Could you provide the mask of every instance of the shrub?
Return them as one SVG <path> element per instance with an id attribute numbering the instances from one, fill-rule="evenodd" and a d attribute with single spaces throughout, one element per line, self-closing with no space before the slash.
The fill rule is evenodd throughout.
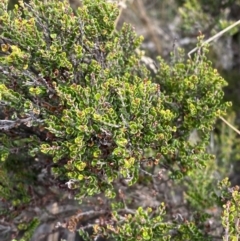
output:
<path id="1" fill-rule="evenodd" d="M 45 3 L 33 0 L 28 4 L 21 2 L 12 11 L 7 12 L 7 0 L 1 0 L 0 15 L 0 39 L 1 43 L 0 62 L 0 91 L 1 109 L 0 114 L 1 144 L 0 148 L 1 160 L 0 193 L 9 206 L 15 208 L 15 213 L 3 211 L 10 221 L 20 213 L 22 206 L 29 208 L 34 196 L 42 190 L 40 186 L 46 187 L 67 184 L 80 201 L 83 197 L 103 193 L 111 202 L 111 218 L 103 224 L 93 225 L 95 235 L 109 236 L 118 240 L 206 240 L 210 239 L 196 223 L 187 221 L 178 225 L 166 215 L 164 203 L 153 212 L 152 208 L 145 209 L 141 206 L 131 214 L 122 201 L 114 198 L 119 194 L 115 188 L 122 179 L 130 186 L 138 183 L 142 174 L 145 181 L 148 176 L 158 178 L 162 169 L 167 170 L 170 179 L 179 179 L 197 169 L 201 169 L 213 158 L 206 150 L 210 133 L 217 118 L 224 113 L 228 103 L 222 103 L 223 94 L 222 88 L 227 84 L 207 59 L 207 47 L 201 47 L 193 59 L 185 60 L 184 52 L 180 49 L 170 65 L 160 58 L 158 71 L 153 78 L 145 65 L 141 61 L 142 53 L 135 50 L 141 46 L 142 38 L 137 36 L 131 26 L 125 24 L 118 33 L 114 28 L 114 22 L 118 14 L 117 6 L 101 0 L 85 0 L 83 6 L 74 13 L 67 2 L 52 0 Z M 194 142 L 188 139 L 193 130 L 198 132 L 199 140 Z M 153 166 L 159 173 L 155 176 L 149 172 Z M 39 180 L 43 170 L 47 171 L 44 181 Z M 203 37 L 199 36 L 199 47 Z"/>

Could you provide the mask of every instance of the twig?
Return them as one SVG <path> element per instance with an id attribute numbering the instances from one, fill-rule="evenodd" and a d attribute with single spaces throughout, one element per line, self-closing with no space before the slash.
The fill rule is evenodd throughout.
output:
<path id="1" fill-rule="evenodd" d="M 219 118 L 232 129 L 237 133 L 240 135 L 240 131 L 231 124 L 225 119 L 221 116 Z"/>
<path id="2" fill-rule="evenodd" d="M 83 216 L 89 217 L 93 216 L 106 214 L 108 211 L 104 210 L 97 211 L 93 210 L 89 210 L 91 211 L 85 211 L 87 212 L 80 213 L 75 216 L 77 219 L 81 217 L 85 217 Z"/>
<path id="3" fill-rule="evenodd" d="M 135 211 L 126 207 L 123 209 L 119 209 L 118 212 L 119 213 L 121 212 L 126 213 L 124 212 L 134 215 L 137 213 Z"/>
<path id="4" fill-rule="evenodd" d="M 21 124 L 24 123 L 28 122 L 28 121 L 32 120 L 32 117 L 27 117 L 29 118 L 14 120 L 0 120 L 0 130 L 8 130 L 12 128 L 16 127 Z"/>

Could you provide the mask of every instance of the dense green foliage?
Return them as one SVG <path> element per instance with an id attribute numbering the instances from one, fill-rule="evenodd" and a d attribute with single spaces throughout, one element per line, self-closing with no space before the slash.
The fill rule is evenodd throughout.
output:
<path id="1" fill-rule="evenodd" d="M 95 232 L 119 240 L 211 240 L 201 227 L 194 222 L 188 221 L 178 224 L 166 217 L 164 204 L 153 212 L 151 208 L 144 210 L 141 206 L 134 213 L 128 214 L 123 219 L 118 210 L 123 208 L 123 204 L 114 201 L 116 194 L 115 184 L 121 179 L 127 180 L 128 185 L 133 185 L 139 181 L 139 175 L 143 172 L 146 176 L 151 175 L 147 166 L 167 169 L 170 179 L 179 179 L 187 175 L 192 175 L 206 166 L 214 157 L 206 152 L 210 133 L 217 118 L 224 114 L 228 103 L 222 103 L 223 93 L 222 88 L 227 84 L 206 57 L 208 51 L 206 47 L 201 48 L 193 58 L 186 60 L 182 49 L 172 55 L 172 61 L 170 65 L 159 58 L 158 72 L 152 77 L 146 66 L 141 62 L 142 53 L 135 50 L 140 47 L 142 38 L 136 35 L 131 26 L 125 24 L 118 33 L 114 28 L 114 22 L 118 14 L 117 6 L 101 0 L 85 0 L 84 5 L 73 13 L 68 3 L 54 0 L 43 3 L 36 1 L 26 4 L 22 2 L 11 11 L 7 12 L 7 1 L 1 0 L 0 11 L 0 39 L 1 43 L 0 62 L 0 97 L 1 105 L 0 116 L 1 142 L 0 149 L 1 161 L 0 192 L 2 197 L 17 209 L 24 204 L 28 205 L 31 201 L 31 187 L 39 185 L 38 175 L 45 166 L 51 165 L 51 177 L 60 184 L 68 182 L 68 187 L 75 190 L 75 197 L 91 196 L 95 194 L 104 193 L 106 197 L 112 199 L 112 218 L 108 225 L 98 225 L 94 227 Z M 231 225 L 227 221 L 227 215 L 237 215 L 226 206 L 222 226 Z M 192 141 L 188 138 L 195 129 L 200 137 L 198 141 Z M 207 204 L 200 192 L 198 201 Z M 190 190 L 188 195 L 191 199 L 197 193 Z M 11 219 L 12 213 L 4 213 Z M 199 36 L 199 47 L 203 37 Z M 240 194 L 233 194 L 234 199 Z M 42 159 L 38 164 L 36 158 Z M 213 200 L 219 198 L 214 195 Z"/>

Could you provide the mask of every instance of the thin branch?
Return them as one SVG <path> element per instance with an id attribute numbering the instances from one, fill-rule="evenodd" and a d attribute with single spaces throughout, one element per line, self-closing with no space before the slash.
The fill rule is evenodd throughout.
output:
<path id="1" fill-rule="evenodd" d="M 240 135 L 240 131 L 235 127 L 231 124 L 225 119 L 221 116 L 219 118 L 232 129 L 238 134 Z"/>
<path id="2" fill-rule="evenodd" d="M 137 213 L 135 211 L 126 207 L 123 209 L 119 209 L 118 212 L 119 213 L 121 212 L 126 213 L 124 212 L 135 215 Z"/>
<path id="3" fill-rule="evenodd" d="M 92 210 L 88 211 L 85 212 L 81 213 L 80 213 L 75 216 L 77 219 L 84 216 L 90 217 L 88 216 L 102 215 L 107 213 L 109 211 L 103 210 L 98 211 Z"/>

